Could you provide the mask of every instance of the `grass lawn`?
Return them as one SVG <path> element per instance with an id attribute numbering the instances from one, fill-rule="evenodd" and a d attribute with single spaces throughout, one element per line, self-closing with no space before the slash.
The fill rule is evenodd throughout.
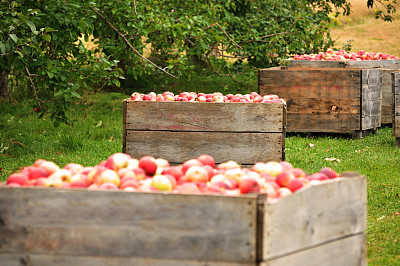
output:
<path id="1" fill-rule="evenodd" d="M 53 127 L 52 121 L 47 118 L 43 119 L 38 119 L 29 102 L 17 103 L 3 103 L 0 112 L 0 178 L 3 182 L 9 174 L 33 163 L 37 159 L 41 158 L 53 161 L 60 166 L 73 162 L 88 166 L 96 165 L 114 152 L 120 152 L 122 148 L 122 100 L 129 96 L 121 93 L 103 93 L 86 94 L 71 110 L 71 118 L 76 120 L 73 126 L 61 125 L 57 128 Z M 300 134 L 288 134 L 286 141 L 286 159 L 296 167 L 304 168 L 308 173 L 315 172 L 325 166 L 329 166 L 339 172 L 350 171 L 356 171 L 368 177 L 368 265 L 400 265 L 400 149 L 396 148 L 391 127 L 380 129 L 377 135 L 371 135 L 360 140 L 351 139 L 346 135 L 322 135 L 311 138 L 307 138 Z M 326 158 L 336 158 L 336 161 L 327 161 Z"/>

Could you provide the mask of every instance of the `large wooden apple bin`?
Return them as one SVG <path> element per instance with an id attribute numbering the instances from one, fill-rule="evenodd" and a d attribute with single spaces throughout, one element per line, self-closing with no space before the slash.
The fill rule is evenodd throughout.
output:
<path id="1" fill-rule="evenodd" d="M 393 85 L 392 89 L 393 97 L 393 118 L 392 116 L 393 122 L 393 135 L 395 136 L 396 140 L 396 146 L 400 148 L 400 72 L 394 72 L 392 73 Z"/>
<path id="2" fill-rule="evenodd" d="M 393 60 L 375 60 L 353 61 L 323 61 L 309 60 L 311 61 L 303 60 L 285 60 L 285 64 L 287 69 L 309 69 L 332 68 L 348 68 L 359 69 L 382 68 L 382 89 L 381 87 L 382 95 L 381 122 L 382 124 L 387 125 L 391 125 L 392 123 L 393 110 L 392 97 L 392 83 L 391 72 L 400 70 L 400 59 L 395 59 Z"/>
<path id="3" fill-rule="evenodd" d="M 285 142 L 286 104 L 282 103 L 220 103 L 198 102 L 160 102 L 124 100 L 123 105 L 123 152 L 127 153 L 136 158 L 148 155 L 164 158 L 173 164 L 180 164 L 187 160 L 202 154 L 211 154 L 215 159 L 216 163 L 220 163 L 233 160 L 245 166 L 260 161 L 282 161 L 285 157 Z"/>
<path id="4" fill-rule="evenodd" d="M 352 133 L 354 137 L 361 138 L 363 134 L 369 131 L 375 132 L 381 125 L 381 93 L 382 69 L 260 69 L 259 74 L 259 94 L 276 94 L 287 101 L 287 132 L 309 132 Z"/>
<path id="5" fill-rule="evenodd" d="M 367 184 L 366 177 L 348 173 L 348 177 L 333 179 L 315 186 L 305 187 L 293 194 L 274 203 L 267 203 L 265 194 L 251 194 L 239 196 L 173 194 L 169 193 L 145 193 L 121 191 L 92 191 L 79 189 L 23 188 L 0 187 L 0 265 L 7 265 L 136 265 L 175 265 L 265 265 L 297 265 L 366 265 L 366 232 Z"/>

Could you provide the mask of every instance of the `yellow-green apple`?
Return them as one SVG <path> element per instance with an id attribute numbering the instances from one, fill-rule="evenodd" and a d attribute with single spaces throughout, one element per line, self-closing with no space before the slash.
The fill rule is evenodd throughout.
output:
<path id="1" fill-rule="evenodd" d="M 225 175 L 221 174 L 217 174 L 215 175 L 210 179 L 210 183 L 215 183 L 224 181 L 226 179 Z"/>
<path id="2" fill-rule="evenodd" d="M 70 183 L 77 182 L 77 181 L 82 182 L 86 184 L 86 186 L 88 186 L 92 183 L 91 182 L 88 177 L 87 174 L 80 173 L 76 173 L 78 174 L 73 175 L 70 180 Z"/>
<path id="3" fill-rule="evenodd" d="M 143 156 L 143 157 L 139 159 L 139 167 L 143 169 L 146 173 L 146 175 L 152 176 L 156 173 L 157 169 L 156 159 L 154 157 L 150 156 Z"/>
<path id="4" fill-rule="evenodd" d="M 173 185 L 170 178 L 169 179 L 166 175 L 156 174 L 157 175 L 153 176 L 151 186 L 161 191 L 172 191 L 173 189 Z"/>
<path id="5" fill-rule="evenodd" d="M 135 168 L 131 170 L 134 172 L 134 173 L 136 177 L 136 179 L 141 180 L 146 179 L 146 173 L 144 169 L 140 168 Z"/>
<path id="6" fill-rule="evenodd" d="M 219 170 L 226 170 L 236 168 L 240 168 L 240 165 L 236 162 L 232 160 L 229 160 L 229 161 L 218 164 L 216 168 Z"/>
<path id="7" fill-rule="evenodd" d="M 103 166 L 98 165 L 94 167 L 87 175 L 88 178 L 91 183 L 100 183 L 99 178 L 100 180 L 101 173 L 109 169 L 104 166 Z"/>
<path id="8" fill-rule="evenodd" d="M 286 187 L 289 182 L 294 179 L 295 179 L 294 175 L 290 172 L 292 171 L 284 171 L 277 175 L 276 179 L 276 183 L 280 186 L 282 187 Z"/>
<path id="9" fill-rule="evenodd" d="M 255 193 L 260 192 L 260 186 L 258 182 L 254 178 L 244 177 L 246 178 L 241 178 L 239 181 L 239 189 L 241 194 L 251 193 Z"/>
<path id="10" fill-rule="evenodd" d="M 8 185 L 12 183 L 15 183 L 20 185 L 21 186 L 26 186 L 30 185 L 30 182 L 27 176 L 23 174 L 19 173 L 12 173 L 7 179 L 6 184 Z"/>
<path id="11" fill-rule="evenodd" d="M 121 180 L 127 177 L 131 178 L 135 178 L 135 179 L 137 178 L 135 172 L 134 173 L 133 169 L 126 168 L 122 168 L 120 169 L 119 169 L 117 173 Z"/>
<path id="12" fill-rule="evenodd" d="M 204 165 L 208 165 L 212 167 L 213 168 L 215 168 L 215 160 L 211 155 L 205 154 L 201 154 L 203 155 L 199 155 L 196 159 L 202 163 Z"/>
<path id="13" fill-rule="evenodd" d="M 208 173 L 206 169 L 205 169 L 201 166 L 193 166 L 189 168 L 188 168 L 184 176 L 186 181 L 189 182 L 207 182 L 208 180 Z"/>
<path id="14" fill-rule="evenodd" d="M 104 171 L 100 174 L 99 180 L 98 178 L 97 181 L 98 184 L 109 183 L 113 183 L 118 187 L 120 184 L 120 178 L 117 173 L 114 170 L 108 169 Z"/>
<path id="15" fill-rule="evenodd" d="M 245 175 L 244 171 L 240 168 L 233 168 L 225 171 L 224 175 L 226 178 L 230 178 L 234 179 L 238 181 L 244 177 Z"/>
<path id="16" fill-rule="evenodd" d="M 281 173 L 283 168 L 281 164 L 278 162 L 271 161 L 266 163 L 265 168 L 263 172 L 265 172 L 271 175 L 276 177 L 277 176 Z"/>
<path id="17" fill-rule="evenodd" d="M 130 155 L 123 153 L 114 153 L 106 159 L 105 167 L 106 167 L 112 170 L 117 171 L 122 168 L 124 168 L 128 166 L 129 160 L 131 157 Z"/>
<path id="18" fill-rule="evenodd" d="M 61 188 L 63 185 L 63 181 L 61 177 L 62 176 L 57 174 L 53 174 L 51 175 L 47 178 L 48 184 L 51 187 Z"/>

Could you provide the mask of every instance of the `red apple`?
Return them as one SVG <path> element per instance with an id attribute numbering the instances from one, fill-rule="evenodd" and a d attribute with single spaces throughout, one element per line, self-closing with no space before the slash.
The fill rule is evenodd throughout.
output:
<path id="1" fill-rule="evenodd" d="M 182 164 L 182 171 L 184 175 L 188 169 L 194 166 L 203 166 L 203 165 L 199 160 L 195 159 L 190 159 L 186 161 Z"/>
<path id="2" fill-rule="evenodd" d="M 11 174 L 7 179 L 6 184 L 8 185 L 12 183 L 16 183 L 20 185 L 21 186 L 26 186 L 30 185 L 30 183 L 28 177 L 26 175 L 19 173 L 13 173 L 15 174 Z"/>
<path id="3" fill-rule="evenodd" d="M 39 167 L 31 166 L 27 166 L 22 169 L 21 174 L 23 174 L 27 176 L 29 180 L 31 180 L 43 177 L 48 177 L 47 173 L 43 168 Z"/>
<path id="4" fill-rule="evenodd" d="M 46 171 L 47 175 L 48 176 L 49 176 L 60 169 L 58 165 L 57 166 L 54 162 L 46 161 L 44 162 L 42 162 L 39 167 L 43 168 Z"/>
<path id="5" fill-rule="evenodd" d="M 150 156 L 143 156 L 143 157 L 139 159 L 139 167 L 143 169 L 146 173 L 148 175 L 152 176 L 156 173 L 157 169 L 156 159 L 154 157 Z"/>
<path id="6" fill-rule="evenodd" d="M 69 163 L 65 165 L 63 169 L 64 169 L 68 170 L 71 174 L 72 175 L 76 174 L 82 171 L 84 168 L 81 164 L 73 163 Z"/>
<path id="7" fill-rule="evenodd" d="M 283 198 L 288 196 L 292 194 L 293 192 L 289 189 L 285 187 L 281 187 L 281 189 L 280 187 L 278 191 L 279 197 L 279 198 Z"/>
<path id="8" fill-rule="evenodd" d="M 286 186 L 289 189 L 293 192 L 294 192 L 303 187 L 304 185 L 303 181 L 299 178 L 293 178 L 295 179 L 291 179 Z"/>
<path id="9" fill-rule="evenodd" d="M 282 187 L 286 187 L 289 182 L 295 178 L 291 172 L 289 171 L 284 171 L 286 172 L 281 172 L 281 173 L 277 175 L 276 179 L 276 183 L 280 186 Z"/>
<path id="10" fill-rule="evenodd" d="M 106 159 L 105 167 L 106 167 L 112 170 L 117 171 L 122 168 L 124 168 L 128 166 L 129 160 L 132 157 L 124 153 L 114 153 Z"/>
<path id="11" fill-rule="evenodd" d="M 212 156 L 207 154 L 204 154 L 197 157 L 198 162 L 199 161 L 204 165 L 208 165 L 212 167 L 213 168 L 215 168 L 215 160 Z"/>
<path id="12" fill-rule="evenodd" d="M 325 174 L 330 179 L 339 177 L 338 173 L 337 173 L 332 169 L 328 167 L 326 167 L 322 168 L 319 172 Z"/>
<path id="13" fill-rule="evenodd" d="M 170 166 L 165 168 L 164 168 L 161 174 L 168 175 L 166 174 L 174 176 L 177 182 L 183 175 L 182 167 L 180 166 Z"/>
<path id="14" fill-rule="evenodd" d="M 111 182 L 105 182 L 98 186 L 98 189 L 105 190 L 118 190 L 118 186 L 115 183 Z"/>
<path id="15" fill-rule="evenodd" d="M 87 185 L 84 181 L 80 180 L 73 180 L 75 181 L 71 181 L 70 186 L 72 188 L 86 188 L 88 187 L 88 183 Z"/>
<path id="16" fill-rule="evenodd" d="M 239 189 L 241 194 L 249 193 L 260 192 L 260 186 L 256 179 L 250 178 L 242 178 L 239 182 Z"/>
<path id="17" fill-rule="evenodd" d="M 308 180 L 320 180 L 320 181 L 329 179 L 329 178 L 326 174 L 318 172 L 313 174 L 309 176 L 308 175 Z"/>

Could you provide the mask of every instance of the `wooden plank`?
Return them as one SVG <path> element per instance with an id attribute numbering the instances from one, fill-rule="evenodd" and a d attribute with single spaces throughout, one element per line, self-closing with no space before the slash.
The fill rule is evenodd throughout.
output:
<path id="1" fill-rule="evenodd" d="M 365 176 L 345 177 L 338 179 L 329 181 L 319 185 L 308 187 L 276 202 L 265 206 L 263 238 L 263 261 L 282 256 L 299 251 L 307 247 L 318 245 L 333 239 L 337 239 L 348 236 L 364 232 L 367 227 L 367 181 Z"/>
<path id="2" fill-rule="evenodd" d="M 126 129 L 143 130 L 159 130 L 182 131 L 219 131 L 252 132 L 282 132 L 283 128 L 283 103 L 213 103 L 191 102 L 160 102 L 132 101 L 127 101 L 126 124 Z"/>
<path id="3" fill-rule="evenodd" d="M 126 153 L 126 139 L 127 123 L 127 100 L 124 100 L 123 103 L 123 143 L 122 152 L 125 153 Z"/>
<path id="4" fill-rule="evenodd" d="M 334 114 L 309 114 L 289 113 L 288 111 L 287 124 L 287 132 L 319 132 L 342 133 L 349 133 L 356 130 L 360 130 L 360 115 L 356 114 L 342 114 L 338 116 Z"/>
<path id="5" fill-rule="evenodd" d="M 338 115 L 343 114 L 360 114 L 360 99 L 356 98 L 325 98 L 295 97 L 291 97 L 287 102 L 288 109 L 290 109 L 289 114 L 296 113 L 302 114 L 303 113 L 308 114 L 312 113 L 325 114 L 334 114 Z"/>
<path id="6" fill-rule="evenodd" d="M 233 196 L 211 195 L 189 195 L 165 193 L 147 193 L 116 191 L 91 191 L 75 189 L 15 188 L 1 187 L 0 192 L 0 254 L 54 255 L 73 260 L 74 257 L 110 257 L 133 258 L 159 260 L 180 260 L 252 263 L 256 262 L 257 218 L 258 195 Z"/>
<path id="7" fill-rule="evenodd" d="M 202 266 L 206 265 L 213 266 L 255 266 L 257 263 L 249 263 L 237 261 L 238 262 L 223 262 L 203 260 L 181 260 L 173 259 L 171 260 L 163 259 L 128 257 L 95 256 L 82 256 L 60 255 L 26 254 L 28 253 L 12 254 L 0 254 L 1 265 L 13 266 L 30 265 L 40 265 L 63 266 L 79 265 L 90 266 L 109 266 L 124 265 L 147 266 L 151 265 L 154 266 Z"/>
<path id="8" fill-rule="evenodd" d="M 371 68 L 394 67 L 398 67 L 400 70 L 400 59 L 395 59 L 393 60 L 375 60 L 353 61 L 322 61 L 308 60 L 310 61 L 302 60 L 284 60 L 284 65 L 288 68 L 294 67 L 311 68 L 358 68 L 362 69 Z"/>
<path id="9" fill-rule="evenodd" d="M 158 131 L 137 131 L 127 130 L 127 145 L 126 149 L 127 153 L 136 158 L 139 158 L 146 155 L 150 155 L 163 158 L 172 163 L 182 163 L 187 160 L 202 154 L 208 154 L 212 155 L 217 163 L 225 162 L 229 160 L 233 160 L 244 165 L 250 165 L 260 161 L 279 161 L 283 160 L 284 140 L 284 133 L 256 133 L 234 132 L 180 132 Z"/>
<path id="10" fill-rule="evenodd" d="M 383 69 L 382 76 L 382 111 L 381 116 L 382 120 L 382 124 L 392 124 L 392 120 L 393 110 L 392 106 L 393 102 L 392 89 L 392 82 L 391 73 L 395 70 L 391 69 Z"/>
<path id="11" fill-rule="evenodd" d="M 292 254 L 267 261 L 259 264 L 261 266 L 320 266 L 322 265 L 327 266 L 348 265 L 367 266 L 367 240 L 365 234 L 358 234 L 324 244 Z"/>
<path id="12" fill-rule="evenodd" d="M 393 104 L 392 108 L 393 112 L 392 120 L 393 122 L 392 126 L 393 130 L 393 134 L 395 137 L 397 139 L 400 138 L 400 72 L 392 72 L 392 86 Z M 398 142 L 396 139 L 396 142 L 396 143 L 398 147 Z"/>

